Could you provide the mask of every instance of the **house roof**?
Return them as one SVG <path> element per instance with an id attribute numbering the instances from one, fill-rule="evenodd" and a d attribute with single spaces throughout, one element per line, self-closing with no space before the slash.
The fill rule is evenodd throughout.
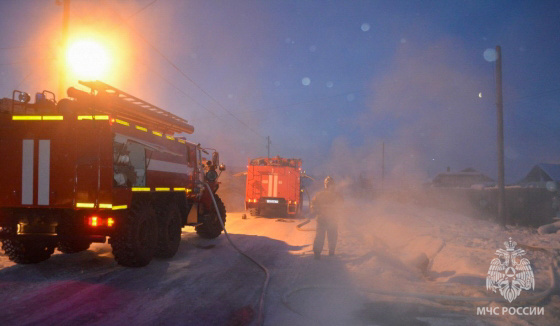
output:
<path id="1" fill-rule="evenodd" d="M 560 164 L 543 163 L 539 163 L 533 167 L 530 171 L 519 183 L 539 182 L 552 180 L 555 181 L 560 181 Z"/>
<path id="2" fill-rule="evenodd" d="M 555 181 L 560 181 L 560 164 L 540 163 L 536 165 L 539 167 L 549 176 Z"/>

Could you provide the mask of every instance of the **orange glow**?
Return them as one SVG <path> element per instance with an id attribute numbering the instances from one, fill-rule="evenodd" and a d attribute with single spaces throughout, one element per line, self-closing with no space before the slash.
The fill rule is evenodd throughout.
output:
<path id="1" fill-rule="evenodd" d="M 69 45 L 66 54 L 67 63 L 72 73 L 79 79 L 106 79 L 110 71 L 113 61 L 110 53 L 105 45 L 94 39 L 83 39 L 75 41 Z"/>
<path id="2" fill-rule="evenodd" d="M 102 19 L 95 26 L 75 24 L 69 32 L 67 45 L 62 56 L 62 63 L 67 82 L 67 87 L 76 85 L 77 80 L 101 80 L 109 84 L 115 85 L 119 85 L 133 73 L 135 67 L 133 58 L 129 57 L 134 48 L 134 44 L 131 43 L 130 36 L 126 29 L 116 28 L 113 21 L 106 21 Z"/>
<path id="3" fill-rule="evenodd" d="M 113 218 L 111 217 L 109 217 L 107 221 L 107 225 L 108 227 L 112 227 L 113 226 L 115 222 Z"/>

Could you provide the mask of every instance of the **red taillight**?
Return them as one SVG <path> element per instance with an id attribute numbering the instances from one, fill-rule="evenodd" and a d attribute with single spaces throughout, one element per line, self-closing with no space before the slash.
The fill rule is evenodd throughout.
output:
<path id="1" fill-rule="evenodd" d="M 108 217 L 106 218 L 104 217 L 92 216 L 87 219 L 87 222 L 88 226 L 95 227 L 106 226 L 112 228 L 115 224 L 116 220 L 112 217 Z"/>
<path id="2" fill-rule="evenodd" d="M 97 216 L 93 216 L 88 218 L 88 225 L 93 227 L 97 227 L 99 224 L 99 218 Z"/>

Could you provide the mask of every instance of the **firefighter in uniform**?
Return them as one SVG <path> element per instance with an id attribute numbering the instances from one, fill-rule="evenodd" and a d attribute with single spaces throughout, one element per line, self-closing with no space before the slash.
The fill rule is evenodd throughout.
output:
<path id="1" fill-rule="evenodd" d="M 338 206 L 342 203 L 343 199 L 335 190 L 335 186 L 334 179 L 328 175 L 324 181 L 324 189 L 315 195 L 311 203 L 311 208 L 312 214 L 316 216 L 317 222 L 316 234 L 313 246 L 314 255 L 315 259 L 320 259 L 324 244 L 325 234 L 327 235 L 329 252 L 330 257 L 334 255 L 337 241 L 338 231 L 337 214 Z"/>

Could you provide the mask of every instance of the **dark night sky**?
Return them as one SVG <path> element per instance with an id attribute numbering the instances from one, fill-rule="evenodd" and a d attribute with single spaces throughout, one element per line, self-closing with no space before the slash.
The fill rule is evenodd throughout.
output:
<path id="1" fill-rule="evenodd" d="M 364 171 L 378 180 L 381 166 L 381 144 L 385 142 L 387 170 L 398 176 L 414 177 L 422 181 L 449 166 L 454 171 L 471 166 L 496 178 L 495 62 L 486 61 L 482 53 L 498 45 L 502 46 L 506 149 L 506 178 L 510 183 L 519 179 L 537 162 L 560 162 L 560 118 L 558 105 L 560 98 L 560 1 L 291 1 L 287 0 L 185 1 L 176 0 L 100 1 L 72 0 L 70 27 L 72 37 L 89 30 L 118 39 L 121 55 L 114 71 L 104 81 L 188 119 L 197 128 L 191 140 L 219 149 L 224 161 L 233 166 L 243 166 L 248 157 L 266 156 L 266 135 L 272 139 L 271 154 L 303 158 L 305 168 L 316 173 L 351 175 Z M 58 90 L 57 68 L 60 49 L 62 10 L 54 1 L 0 1 L 3 18 L 0 24 L 0 97 L 10 97 L 15 88 L 33 93 L 45 89 Z M 68 86 L 77 84 L 75 80 L 68 80 Z"/>

